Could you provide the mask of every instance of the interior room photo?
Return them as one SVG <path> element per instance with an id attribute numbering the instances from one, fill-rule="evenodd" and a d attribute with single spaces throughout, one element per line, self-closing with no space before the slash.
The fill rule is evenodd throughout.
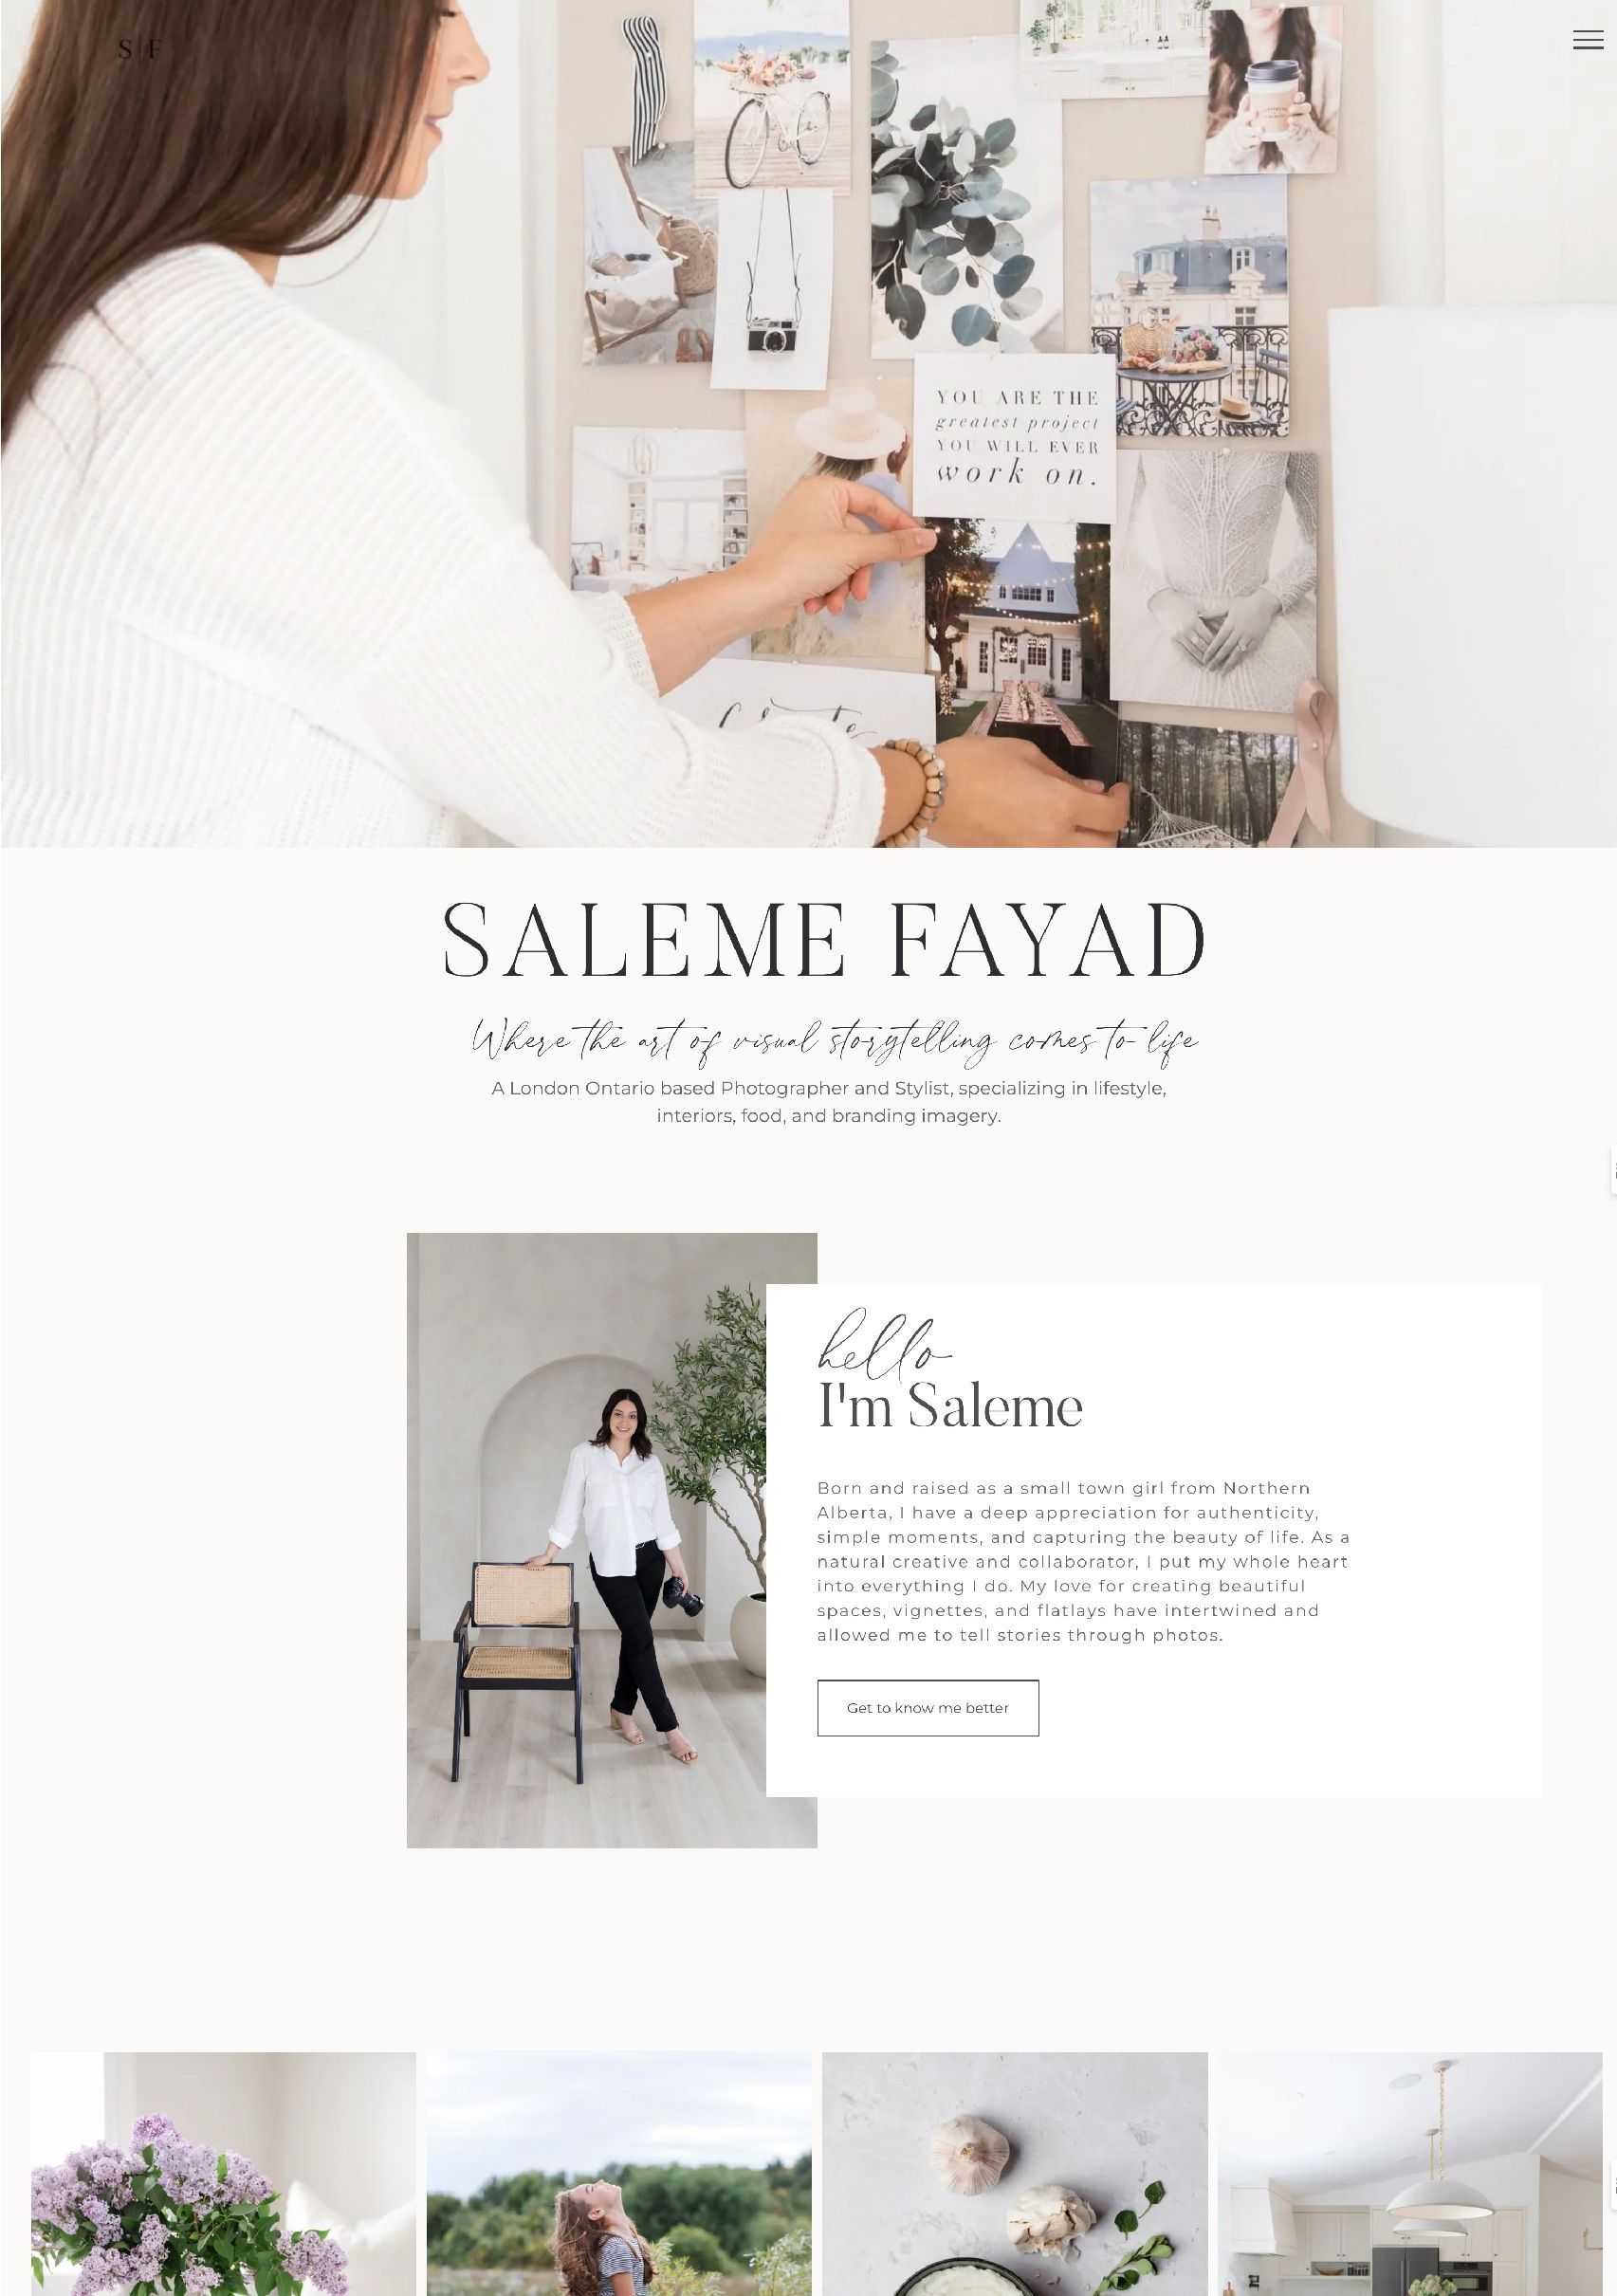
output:
<path id="1" fill-rule="evenodd" d="M 1220 2285 L 1228 2296 L 1280 2296 L 1324 2279 L 1360 2283 L 1373 2296 L 1600 2296 L 1603 2249 L 1603 2066 L 1598 2053 L 1226 2056 L 1216 2066 Z"/>
<path id="2" fill-rule="evenodd" d="M 178 2202 L 182 2177 L 198 2177 L 211 2188 L 219 2156 L 230 2156 L 231 2189 L 273 2211 L 272 2236 L 292 2249 L 294 2279 L 311 2293 L 346 2279 L 348 2296 L 415 2296 L 419 2215 L 416 2175 L 416 2062 L 413 2054 L 44 2051 L 32 2057 L 29 2108 L 36 2218 L 49 2183 L 40 2173 L 89 2148 L 117 2147 L 138 2165 L 148 2143 L 175 2204 L 161 2210 L 171 2236 L 165 2267 L 213 2269 L 219 2252 L 207 2243 L 208 2197 Z M 44 2271 L 45 2296 L 69 2296 L 82 2268 L 78 2264 Z M 324 2252 L 331 2243 L 342 2253 L 335 2269 Z M 129 2275 L 96 2287 L 131 2285 Z M 239 2232 L 226 2233 L 240 2254 Z"/>
<path id="3" fill-rule="evenodd" d="M 412 1847 L 593 1846 L 809 1847 L 817 1836 L 813 1803 L 764 1795 L 767 1559 L 763 1443 L 764 1297 L 768 1284 L 814 1282 L 818 1243 L 812 1235 L 452 1235 L 413 1236 L 408 1242 L 409 1388 L 409 1838 Z M 602 1431 L 607 1402 L 624 1392 L 642 1399 L 647 1458 L 632 1447 L 620 1462 L 635 1521 L 620 1554 L 608 1551 L 619 1462 Z M 649 1611 L 656 1682 L 649 1687 L 623 1645 L 644 1630 Z M 668 1712 L 696 1758 L 674 1759 Z M 615 1609 L 627 1580 L 642 1608 Z M 675 1598 L 675 1555 L 686 1570 L 685 1601 Z M 551 1566 L 525 1570 L 560 1537 Z M 628 1728 L 612 1718 L 622 1697 Z"/>

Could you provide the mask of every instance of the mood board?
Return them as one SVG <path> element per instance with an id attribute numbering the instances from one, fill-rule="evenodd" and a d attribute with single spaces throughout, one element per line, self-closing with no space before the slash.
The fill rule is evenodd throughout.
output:
<path id="1" fill-rule="evenodd" d="M 774 707 L 813 692 L 800 669 L 842 668 L 854 715 L 874 727 L 891 672 L 889 733 L 1016 731 L 1075 771 L 1135 785 L 1130 841 L 1223 846 L 1285 841 L 1274 825 L 1295 757 L 1295 693 L 1309 677 L 1334 685 L 1326 311 L 1375 300 L 1372 0 L 1308 9 L 1218 11 L 1192 0 L 664 0 L 634 21 L 654 26 L 662 98 L 616 7 L 567 10 L 560 21 L 552 363 L 556 416 L 546 545 L 579 588 L 620 590 L 733 561 L 788 485 L 811 468 L 857 474 L 940 528 L 926 576 L 880 574 L 866 610 L 838 628 L 805 621 L 758 638 L 733 707 L 751 708 L 759 663 L 774 663 Z M 1330 766 L 1332 842 L 1364 845 L 1372 833 L 1342 801 Z M 1308 19 L 1305 34 L 1240 46 L 1244 18 Z M 676 706 L 726 707 L 722 675 Z"/>

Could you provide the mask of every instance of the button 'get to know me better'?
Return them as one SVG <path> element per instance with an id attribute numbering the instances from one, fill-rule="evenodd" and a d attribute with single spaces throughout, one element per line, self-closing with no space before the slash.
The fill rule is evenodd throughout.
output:
<path id="1" fill-rule="evenodd" d="M 1039 1684 L 1037 1680 L 872 1679 L 822 1679 L 818 1685 L 818 1730 L 820 1736 L 850 1737 L 1037 1737 L 1039 1733 Z"/>

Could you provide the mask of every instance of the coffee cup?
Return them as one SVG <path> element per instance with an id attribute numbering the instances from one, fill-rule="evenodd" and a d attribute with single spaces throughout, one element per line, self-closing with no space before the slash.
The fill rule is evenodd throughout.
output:
<path id="1" fill-rule="evenodd" d="M 1250 64 L 1246 76 L 1254 124 L 1264 141 L 1274 140 L 1285 132 L 1295 97 L 1301 84 L 1301 65 L 1296 59 L 1278 59 L 1272 62 Z"/>

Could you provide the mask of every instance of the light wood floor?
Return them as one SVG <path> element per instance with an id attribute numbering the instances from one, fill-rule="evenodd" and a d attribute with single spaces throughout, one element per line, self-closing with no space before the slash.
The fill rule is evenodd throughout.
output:
<path id="1" fill-rule="evenodd" d="M 740 1666 L 727 1646 L 658 1635 L 659 1664 L 682 1728 L 702 1758 L 688 1769 L 670 1756 L 639 1714 L 647 1743 L 634 1749 L 608 1728 L 606 1712 L 616 1669 L 617 1638 L 607 1629 L 583 1633 L 584 1784 L 575 1784 L 571 1698 L 548 1692 L 472 1693 L 472 1738 L 463 1743 L 460 1781 L 450 1780 L 455 1646 L 449 1642 L 409 1640 L 409 1838 L 412 1847 L 813 1847 L 818 1838 L 814 1802 L 764 1796 L 764 1685 Z"/>

